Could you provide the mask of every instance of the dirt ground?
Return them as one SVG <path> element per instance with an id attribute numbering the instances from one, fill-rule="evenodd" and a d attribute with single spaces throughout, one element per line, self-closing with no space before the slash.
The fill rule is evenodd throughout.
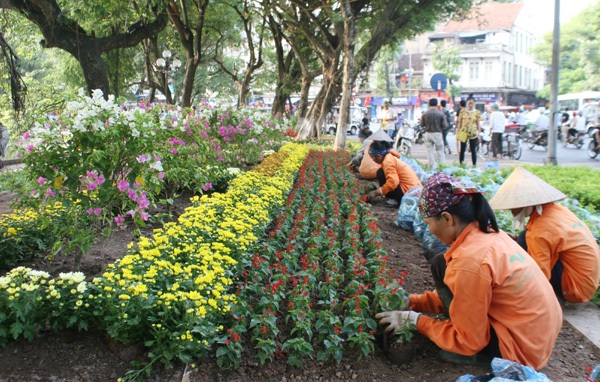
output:
<path id="1" fill-rule="evenodd" d="M 238 369 L 231 371 L 220 371 L 212 359 L 199 360 L 195 369 L 180 364 L 173 369 L 156 371 L 146 380 L 155 382 L 204 381 L 208 382 L 275 381 L 355 381 L 359 382 L 392 381 L 453 381 L 465 374 L 481 375 L 492 370 L 487 368 L 454 365 L 438 359 L 438 348 L 427 339 L 417 334 L 413 342 L 413 358 L 410 363 L 399 365 L 380 349 L 373 355 L 361 360 L 356 354 L 347 354 L 340 365 L 325 365 L 316 361 L 309 363 L 302 369 L 289 367 L 282 360 L 263 367 L 250 362 L 243 363 Z M 94 332 L 81 333 L 71 332 L 52 333 L 43 331 L 33 343 L 18 341 L 0 349 L 0 382 L 17 381 L 58 381 L 71 382 L 92 381 L 96 382 L 115 381 L 131 368 L 130 361 L 144 356 L 141 348 L 115 349 L 106 340 L 102 333 Z M 399 271 L 409 270 L 404 287 L 410 292 L 420 292 L 433 287 L 427 262 L 422 254 L 422 247 L 412 234 L 398 229 L 394 224 L 398 210 L 387 208 L 381 203 L 373 206 L 373 211 L 380 223 L 384 245 L 391 259 L 390 265 Z M 585 381 L 585 367 L 599 364 L 600 351 L 566 322 L 560 334 L 548 366 L 543 371 L 552 381 Z M 130 231 L 122 231 L 95 244 L 83 261 L 82 270 L 89 276 L 98 275 L 105 266 L 125 252 L 126 245 L 135 238 Z M 54 274 L 68 269 L 69 263 L 39 261 L 24 265 L 46 270 Z M 181 211 L 185 208 L 187 196 L 178 201 L 176 208 Z M 1 201 L 0 211 L 7 212 L 7 201 Z"/>

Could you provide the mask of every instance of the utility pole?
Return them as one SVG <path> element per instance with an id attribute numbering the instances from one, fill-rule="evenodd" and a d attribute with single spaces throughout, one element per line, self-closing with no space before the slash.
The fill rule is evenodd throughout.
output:
<path id="1" fill-rule="evenodd" d="M 558 102 L 557 104 L 558 88 L 559 62 L 560 46 L 560 0 L 555 0 L 553 37 L 552 54 L 551 82 L 550 127 L 548 134 L 548 153 L 547 162 L 548 164 L 557 165 L 557 159 L 556 155 L 557 151 L 557 132 L 558 124 L 557 120 L 558 112 Z"/>

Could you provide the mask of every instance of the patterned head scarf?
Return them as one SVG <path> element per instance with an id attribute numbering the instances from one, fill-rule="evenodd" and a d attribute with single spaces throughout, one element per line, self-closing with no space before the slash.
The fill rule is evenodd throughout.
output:
<path id="1" fill-rule="evenodd" d="M 467 194 L 482 193 L 474 187 L 469 187 L 465 182 L 460 179 L 450 176 L 440 172 L 436 172 L 428 178 L 424 186 L 418 205 L 423 218 L 427 218 L 437 216 L 450 207 L 456 204 Z"/>

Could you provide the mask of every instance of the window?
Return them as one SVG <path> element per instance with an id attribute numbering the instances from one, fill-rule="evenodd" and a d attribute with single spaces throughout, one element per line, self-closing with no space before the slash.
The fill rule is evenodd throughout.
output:
<path id="1" fill-rule="evenodd" d="M 491 61 L 485 61 L 484 66 L 484 77 L 486 80 L 490 80 L 492 76 L 493 64 L 493 62 Z"/>
<path id="2" fill-rule="evenodd" d="M 479 62 L 470 62 L 469 65 L 469 79 L 473 81 L 477 81 L 479 78 Z"/>

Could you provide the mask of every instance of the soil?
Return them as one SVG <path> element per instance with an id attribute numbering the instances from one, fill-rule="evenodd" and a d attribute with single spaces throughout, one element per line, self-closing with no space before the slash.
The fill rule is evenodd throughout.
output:
<path id="1" fill-rule="evenodd" d="M 352 381 L 363 382 L 386 381 L 454 381 L 464 374 L 481 375 L 491 371 L 490 367 L 474 367 L 451 364 L 438 358 L 439 348 L 425 337 L 417 334 L 411 343 L 412 359 L 409 363 L 399 363 L 395 353 L 390 355 L 380 348 L 374 354 L 362 360 L 356 353 L 347 353 L 340 365 L 328 365 L 315 361 L 309 362 L 301 369 L 288 366 L 281 359 L 264 367 L 247 360 L 234 371 L 219 370 L 212 358 L 199 360 L 195 368 L 182 364 L 168 370 L 156 370 L 145 381 L 192 381 L 213 382 L 270 381 Z M 23 340 L 12 343 L 0 350 L 0 381 L 60 381 L 69 382 L 92 381 L 96 382 L 115 381 L 132 368 L 130 361 L 144 358 L 143 348 L 135 347 L 126 348 L 112 346 L 102 333 L 94 331 L 80 333 L 67 331 L 58 333 L 40 332 L 32 344 Z M 404 287 L 410 292 L 420 292 L 433 289 L 428 263 L 422 253 L 422 246 L 411 233 L 400 230 L 395 225 L 397 209 L 385 207 L 384 203 L 373 204 L 372 209 L 381 225 L 383 244 L 390 256 L 390 266 L 399 271 L 408 270 Z M 541 371 L 554 381 L 584 381 L 587 374 L 585 368 L 599 363 L 600 350 L 565 321 L 548 366 Z M 105 239 L 99 240 L 83 260 L 81 270 L 91 277 L 100 274 L 106 265 L 125 253 L 127 244 L 136 239 L 132 231 L 120 231 Z M 33 268 L 45 270 L 53 274 L 70 270 L 69 261 L 57 259 L 52 262 L 40 260 L 22 264 Z M 174 212 L 181 212 L 188 204 L 189 194 L 177 199 Z M 7 197 L 0 201 L 0 211 L 9 212 Z"/>

